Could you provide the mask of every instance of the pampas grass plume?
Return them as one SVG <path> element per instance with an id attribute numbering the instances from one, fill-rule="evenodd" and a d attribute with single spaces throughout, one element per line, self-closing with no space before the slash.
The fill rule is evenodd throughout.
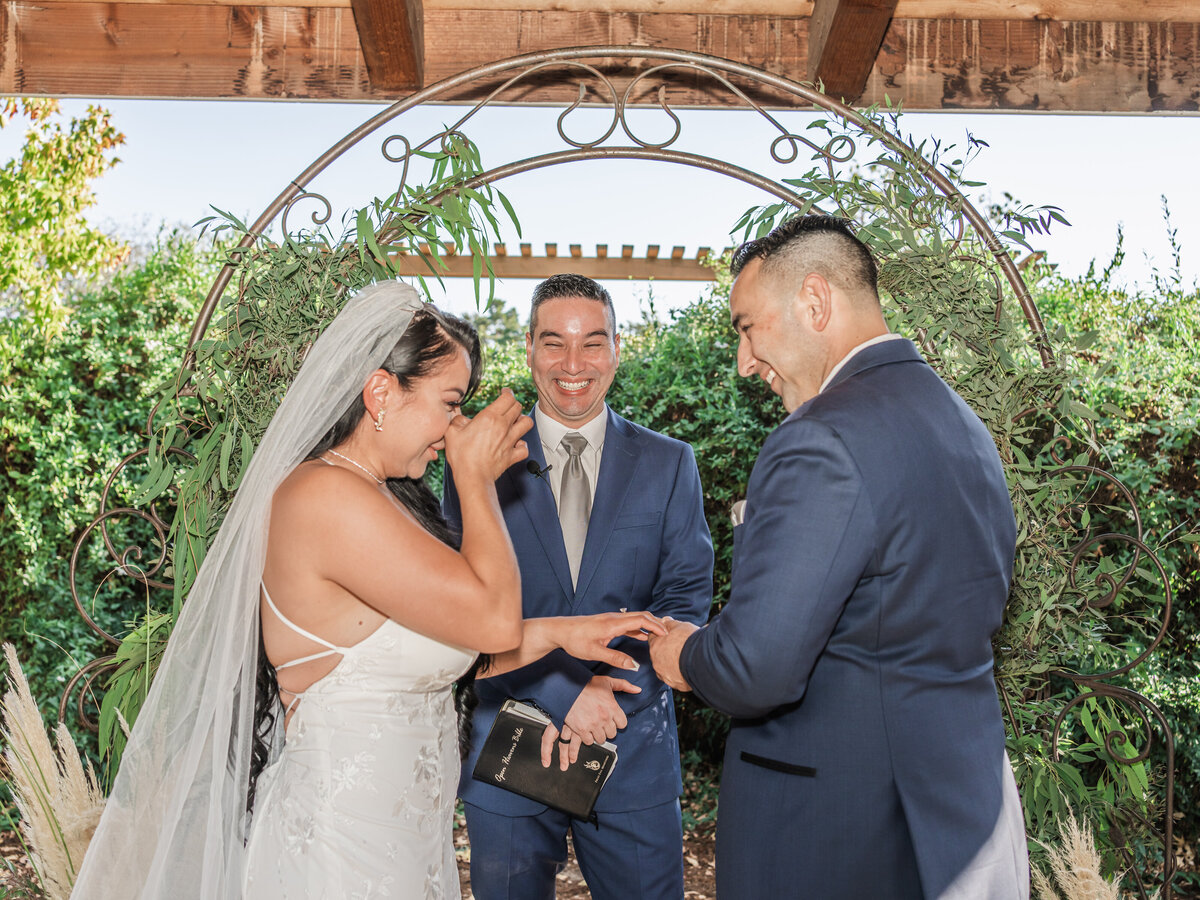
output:
<path id="1" fill-rule="evenodd" d="M 1112 883 L 1103 877 L 1101 857 L 1096 849 L 1093 832 L 1085 820 L 1082 824 L 1069 812 L 1059 828 L 1060 846 L 1045 846 L 1051 871 L 1050 875 L 1035 866 L 1032 871 L 1032 879 L 1038 900 L 1122 900 L 1119 874 Z"/>
<path id="2" fill-rule="evenodd" d="M 12 645 L 6 642 L 3 649 L 9 666 L 7 690 L 0 705 L 4 720 L 0 733 L 6 743 L 5 756 L 12 779 L 13 796 L 22 820 L 21 831 L 46 896 L 52 900 L 67 900 L 83 857 L 103 810 L 104 798 L 90 761 L 86 768 L 68 729 L 60 722 L 54 731 L 55 752 Z"/>

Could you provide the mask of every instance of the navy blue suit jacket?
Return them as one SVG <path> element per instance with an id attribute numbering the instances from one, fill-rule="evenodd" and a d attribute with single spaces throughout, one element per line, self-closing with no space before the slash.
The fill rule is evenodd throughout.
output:
<path id="1" fill-rule="evenodd" d="M 909 340 L 894 340 L 868 347 L 852 357 L 826 390 L 793 412 L 765 441 L 749 482 L 744 523 L 736 529 L 730 601 L 709 626 L 688 639 L 681 656 L 681 671 L 702 700 L 735 718 L 725 757 L 718 828 L 718 892 L 724 900 L 778 896 L 823 898 L 937 895 L 975 855 L 998 822 L 1004 778 L 1004 734 L 994 678 L 990 639 L 1002 621 L 1014 560 L 1015 522 L 1004 474 L 994 443 L 975 413 L 927 366 Z"/>
<path id="2" fill-rule="evenodd" d="M 697 467 L 689 445 L 635 425 L 608 410 L 605 440 L 577 587 L 574 591 L 551 485 L 527 472 L 525 461 L 509 469 L 497 482 L 497 493 L 520 566 L 525 618 L 646 609 L 658 615 L 701 624 L 711 606 L 713 555 Z M 618 764 L 596 803 L 597 812 L 638 810 L 676 798 L 682 790 L 672 692 L 654 675 L 646 643 L 623 638 L 612 645 L 632 655 L 642 665 L 638 673 L 577 660 L 559 650 L 517 671 L 476 681 L 479 703 L 474 713 L 471 752 L 463 767 L 460 798 L 497 814 L 534 815 L 545 808 L 519 796 L 471 778 L 479 750 L 505 697 L 534 699 L 560 726 L 582 689 L 595 674 L 610 674 L 638 684 L 642 693 L 615 693 L 630 723 L 617 737 Z M 443 506 L 451 527 L 460 528 L 461 519 L 452 477 L 448 472 Z M 526 436 L 531 458 L 546 466 L 536 426 Z"/>

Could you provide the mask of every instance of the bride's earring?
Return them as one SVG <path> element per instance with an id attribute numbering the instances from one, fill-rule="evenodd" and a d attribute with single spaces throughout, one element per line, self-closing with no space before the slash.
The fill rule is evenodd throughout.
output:
<path id="1" fill-rule="evenodd" d="M 374 421 L 374 427 L 377 432 L 381 432 L 383 429 L 383 424 L 384 416 L 386 412 L 386 408 L 381 408 L 378 413 Z"/>

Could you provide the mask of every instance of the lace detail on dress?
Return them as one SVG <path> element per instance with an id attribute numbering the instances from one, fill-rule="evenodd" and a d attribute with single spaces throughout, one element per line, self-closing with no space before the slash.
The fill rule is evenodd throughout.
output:
<path id="1" fill-rule="evenodd" d="M 424 637 L 389 620 L 356 646 L 336 649 L 343 657 L 331 672 L 307 689 L 290 722 L 281 756 L 262 773 L 249 843 L 244 896 L 256 898 L 424 898 L 428 900 L 457 900 L 459 889 L 452 844 L 452 816 L 459 771 L 456 724 L 450 685 L 470 667 L 475 654 Z"/>

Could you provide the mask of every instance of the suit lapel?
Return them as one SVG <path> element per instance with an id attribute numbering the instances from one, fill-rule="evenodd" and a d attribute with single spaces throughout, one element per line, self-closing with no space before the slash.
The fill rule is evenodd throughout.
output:
<path id="1" fill-rule="evenodd" d="M 634 432 L 627 422 L 609 409 L 604 444 L 593 505 L 589 520 L 588 530 L 574 600 L 576 605 L 585 594 L 595 573 L 612 534 L 614 524 L 622 507 L 638 463 L 638 441 Z M 558 540 L 561 546 L 561 531 Z"/>
<path id="2" fill-rule="evenodd" d="M 532 529 L 538 538 L 566 597 L 571 598 L 573 593 L 568 563 L 552 489 L 546 480 L 561 474 L 554 471 L 540 478 L 529 473 L 526 468 L 527 463 L 523 462 L 510 468 L 505 474 L 531 523 Z M 546 462 L 534 417 L 534 425 L 525 438 L 529 451 L 529 459 L 536 461 L 543 470 Z"/>

